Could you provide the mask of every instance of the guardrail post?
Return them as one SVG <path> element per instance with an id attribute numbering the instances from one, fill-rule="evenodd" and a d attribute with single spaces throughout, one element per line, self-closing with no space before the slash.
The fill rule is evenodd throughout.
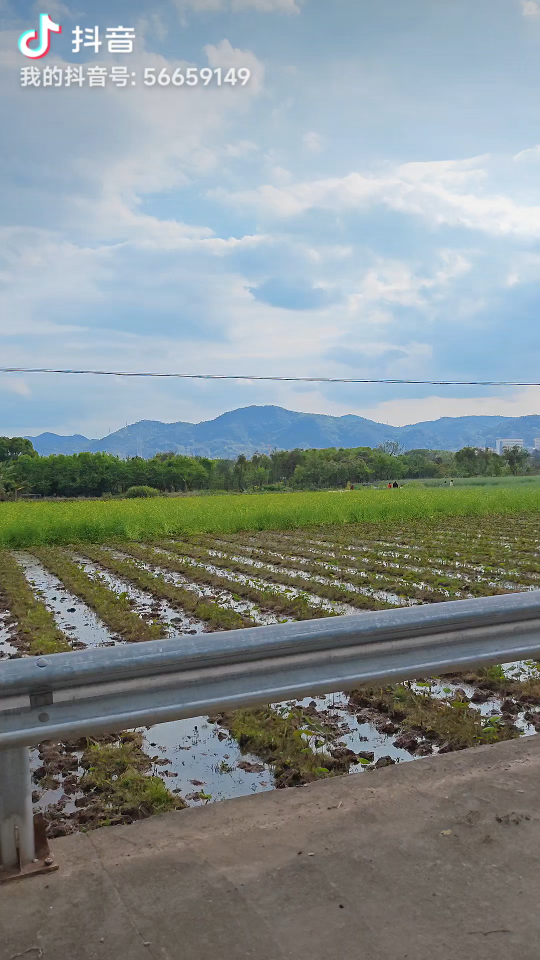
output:
<path id="1" fill-rule="evenodd" d="M 25 866 L 33 862 L 36 856 L 35 849 L 30 766 L 28 746 L 15 749 L 0 750 L 0 864 L 5 871 L 21 870 Z"/>
<path id="2" fill-rule="evenodd" d="M 51 854 L 46 835 L 46 821 L 42 814 L 33 815 L 32 788 L 29 747 L 21 746 L 16 748 L 0 749 L 0 884 L 36 874 L 49 872 L 59 869 Z"/>

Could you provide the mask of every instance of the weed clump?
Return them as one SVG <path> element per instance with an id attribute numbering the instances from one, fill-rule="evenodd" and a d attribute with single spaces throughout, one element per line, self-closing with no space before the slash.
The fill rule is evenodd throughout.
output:
<path id="1" fill-rule="evenodd" d="M 466 683 L 472 685 L 485 694 L 492 693 L 500 697 L 514 700 L 522 704 L 540 704 L 540 675 L 538 671 L 523 679 L 514 679 L 506 674 L 501 664 L 471 670 L 463 673 L 449 675 L 452 680 Z"/>
<path id="2" fill-rule="evenodd" d="M 349 698 L 353 706 L 370 707 L 386 715 L 404 730 L 414 732 L 446 752 L 464 749 L 472 746 L 516 738 L 521 734 L 512 721 L 504 717 L 483 717 L 478 711 L 471 708 L 467 702 L 457 699 L 442 700 L 414 690 L 405 683 L 381 687 L 365 687 L 353 692 Z"/>
<path id="3" fill-rule="evenodd" d="M 171 792 L 160 777 L 150 774 L 152 761 L 142 748 L 142 735 L 138 733 L 126 733 L 113 742 L 106 743 L 94 742 L 89 744 L 83 754 L 80 762 L 85 771 L 79 783 L 89 802 L 87 809 L 87 826 L 96 827 L 112 823 L 129 822 L 172 810 L 186 808 L 185 801 Z"/>

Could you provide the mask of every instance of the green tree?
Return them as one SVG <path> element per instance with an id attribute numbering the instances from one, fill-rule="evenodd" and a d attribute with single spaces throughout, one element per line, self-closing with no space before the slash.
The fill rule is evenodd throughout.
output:
<path id="1" fill-rule="evenodd" d="M 503 454 L 503 459 L 507 462 L 512 474 L 516 475 L 523 470 L 530 456 L 528 451 L 515 445 L 514 447 L 505 450 Z"/>
<path id="2" fill-rule="evenodd" d="M 227 460 L 218 460 L 213 462 L 212 466 L 212 470 L 209 477 L 209 487 L 214 490 L 232 490 L 235 485 L 235 475 L 233 470 L 234 462 Z"/>
<path id="3" fill-rule="evenodd" d="M 0 437 L 0 462 L 13 462 L 23 455 L 38 456 L 30 440 L 26 438 L 18 437 L 11 438 L 5 437 Z"/>
<path id="4" fill-rule="evenodd" d="M 245 474 L 248 461 L 244 454 L 240 454 L 237 459 L 235 464 L 234 471 L 238 489 L 242 491 L 245 489 Z"/>
<path id="5" fill-rule="evenodd" d="M 461 475 L 467 477 L 471 477 L 477 475 L 477 463 L 476 450 L 472 447 L 469 446 L 457 451 L 455 455 L 456 465 Z"/>

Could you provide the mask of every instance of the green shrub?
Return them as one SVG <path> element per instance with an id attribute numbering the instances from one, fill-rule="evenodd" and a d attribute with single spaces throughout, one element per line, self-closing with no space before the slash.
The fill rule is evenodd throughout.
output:
<path id="1" fill-rule="evenodd" d="M 125 494 L 125 497 L 130 498 L 146 498 L 157 497 L 161 495 L 160 491 L 152 487 L 143 485 L 141 486 L 133 486 L 128 489 Z"/>

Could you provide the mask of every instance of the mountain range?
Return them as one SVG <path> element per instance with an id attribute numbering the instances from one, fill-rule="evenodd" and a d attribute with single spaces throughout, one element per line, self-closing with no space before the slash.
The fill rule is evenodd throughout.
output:
<path id="1" fill-rule="evenodd" d="M 540 414 L 519 417 L 479 416 L 446 417 L 399 427 L 386 425 L 355 415 L 333 416 L 295 412 L 276 406 L 244 406 L 223 414 L 214 419 L 196 424 L 181 421 L 172 423 L 143 420 L 120 429 L 100 439 L 89 439 L 81 435 L 64 436 L 52 433 L 43 433 L 36 437 L 29 437 L 38 453 L 42 455 L 104 451 L 124 458 L 138 456 L 149 458 L 159 452 L 173 451 L 185 455 L 232 459 L 241 454 L 248 456 L 277 449 L 376 446 L 386 441 L 398 441 L 405 450 L 422 448 L 455 451 L 465 446 L 494 447 L 497 438 L 521 438 L 527 446 L 533 446 L 534 437 L 540 437 Z"/>

